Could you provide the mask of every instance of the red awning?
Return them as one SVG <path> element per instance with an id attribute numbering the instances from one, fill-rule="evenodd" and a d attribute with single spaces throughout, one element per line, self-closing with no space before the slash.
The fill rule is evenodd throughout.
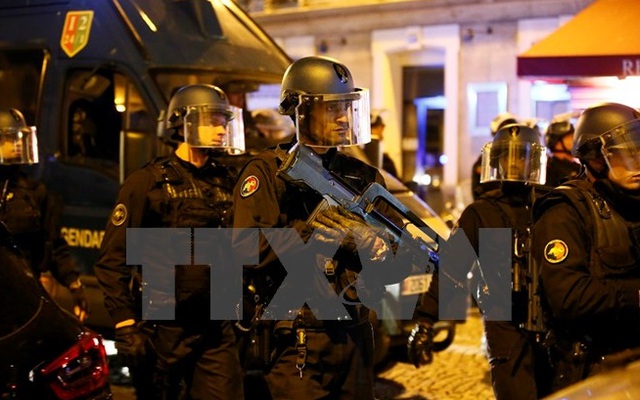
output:
<path id="1" fill-rule="evenodd" d="M 551 34 L 533 45 L 530 49 L 517 57 L 517 72 L 519 77 L 562 77 L 623 76 L 640 75 L 640 0 L 597 0 L 584 9 L 568 22 Z"/>

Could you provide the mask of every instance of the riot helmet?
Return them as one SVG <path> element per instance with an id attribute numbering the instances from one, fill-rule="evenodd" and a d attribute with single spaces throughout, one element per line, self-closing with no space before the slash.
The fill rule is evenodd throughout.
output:
<path id="1" fill-rule="evenodd" d="M 342 146 L 351 146 L 369 143 L 371 139 L 370 129 L 369 94 L 367 89 L 355 87 L 352 76 L 348 68 L 337 60 L 321 56 L 310 56 L 298 60 L 292 63 L 285 72 L 282 81 L 279 110 L 281 114 L 293 116 L 295 124 L 298 142 L 309 146 L 326 148 Z"/>
<path id="2" fill-rule="evenodd" d="M 564 148 L 563 138 L 568 135 L 573 135 L 575 131 L 574 126 L 569 115 L 564 114 L 556 116 L 552 119 L 545 132 L 545 146 L 552 151 L 557 151 L 559 150 L 554 150 L 557 144 L 560 142 L 563 148 L 561 151 L 571 154 L 571 149 Z"/>
<path id="3" fill-rule="evenodd" d="M 164 127 L 158 130 L 164 138 L 168 137 L 170 142 L 184 142 L 193 147 L 209 149 L 224 149 L 232 153 L 242 153 L 245 149 L 242 110 L 229 104 L 226 94 L 216 86 L 205 84 L 194 84 L 181 87 L 171 97 L 163 123 Z"/>
<path id="4" fill-rule="evenodd" d="M 509 124 L 499 129 L 492 141 L 485 144 L 482 149 L 482 170 L 480 179 L 481 183 L 492 181 L 511 181 L 535 184 L 544 184 L 546 179 L 546 165 L 547 157 L 545 148 L 541 143 L 539 131 L 524 124 Z"/>
<path id="5" fill-rule="evenodd" d="M 601 135 L 609 131 L 618 126 L 636 119 L 640 118 L 640 112 L 628 106 L 617 103 L 600 103 L 584 110 L 579 117 L 575 128 L 572 152 L 572 155 L 578 158 L 582 161 L 593 160 L 602 156 L 602 146 Z"/>
<path id="6" fill-rule="evenodd" d="M 0 165 L 23 164 L 33 164 L 38 162 L 38 151 L 37 144 L 36 127 L 32 126 L 28 126 L 22 113 L 18 110 L 14 108 L 0 109 Z"/>

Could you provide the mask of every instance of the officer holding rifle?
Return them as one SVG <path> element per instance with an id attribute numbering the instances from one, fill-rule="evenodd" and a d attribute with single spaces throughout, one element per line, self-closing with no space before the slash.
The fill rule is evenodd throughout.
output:
<path id="1" fill-rule="evenodd" d="M 281 88 L 279 113 L 293 117 L 298 134 L 291 143 L 265 150 L 247 164 L 239 179 L 234 192 L 235 218 L 234 228 L 262 228 L 259 240 L 259 257 L 256 265 L 245 265 L 261 301 L 267 305 L 263 318 L 275 318 L 274 332 L 275 344 L 266 379 L 273 399 L 373 399 L 373 340 L 368 308 L 360 303 L 360 297 L 369 290 L 381 290 L 371 287 L 359 287 L 357 280 L 365 263 L 382 261 L 391 252 L 391 243 L 383 230 L 370 227 L 360 215 L 335 205 L 315 210 L 323 200 L 322 194 L 286 180 L 279 171 L 294 145 L 313 150 L 310 155 L 321 159 L 322 166 L 355 193 L 360 193 L 372 182 L 384 183 L 382 176 L 375 168 L 337 151 L 338 147 L 364 144 L 370 140 L 368 90 L 356 88 L 350 70 L 337 60 L 325 57 L 313 56 L 296 60 L 285 72 Z M 277 294 L 288 290 L 301 294 L 301 303 L 289 308 L 275 300 Z M 291 228 L 296 236 L 284 239 L 276 247 L 277 237 L 265 238 L 264 228 Z M 235 254 L 243 254 L 255 247 L 249 236 L 238 233 L 234 240 Z M 287 274 L 301 273 L 308 278 L 309 284 L 291 288 L 284 279 Z M 312 255 L 305 258 L 294 258 L 306 249 Z M 286 266 L 289 259 L 305 260 Z M 337 301 L 335 310 L 324 306 Z"/>

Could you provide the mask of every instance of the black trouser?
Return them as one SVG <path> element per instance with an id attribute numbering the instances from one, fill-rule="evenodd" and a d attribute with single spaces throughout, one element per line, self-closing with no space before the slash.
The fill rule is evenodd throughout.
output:
<path id="1" fill-rule="evenodd" d="M 492 321 L 484 321 L 484 326 L 490 365 L 493 390 L 497 400 L 534 400 L 545 396 L 549 392 L 550 370 L 547 355 L 541 344 L 536 343 L 530 335 L 517 328 L 512 322 Z"/>
<path id="2" fill-rule="evenodd" d="M 273 399 L 278 400 L 290 399 L 292 400 L 335 399 L 374 400 L 373 347 L 373 333 L 371 325 L 368 321 L 355 325 L 347 325 L 343 322 L 328 321 L 323 328 L 306 329 L 307 339 L 307 353 L 302 375 L 296 367 L 298 356 L 295 345 L 295 332 L 290 328 L 282 328 L 276 323 L 275 333 L 276 347 L 273 360 L 273 365 L 266 378 Z"/>
<path id="3" fill-rule="evenodd" d="M 234 399 L 244 399 L 242 373 L 231 323 L 227 321 L 212 321 L 205 327 L 196 328 L 181 326 L 177 324 L 165 325 L 156 324 L 152 330 L 150 341 L 155 351 L 149 356 L 146 364 L 131 371 L 138 399 L 218 399 L 223 400 Z"/>

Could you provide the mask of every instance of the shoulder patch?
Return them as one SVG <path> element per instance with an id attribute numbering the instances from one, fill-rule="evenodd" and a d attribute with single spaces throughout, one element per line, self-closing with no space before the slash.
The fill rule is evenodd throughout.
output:
<path id="1" fill-rule="evenodd" d="M 126 206 L 121 203 L 117 205 L 116 206 L 113 211 L 111 217 L 111 223 L 116 226 L 120 226 L 121 225 L 126 221 L 128 214 Z"/>
<path id="2" fill-rule="evenodd" d="M 569 251 L 568 247 L 564 241 L 557 239 L 548 242 L 545 248 L 544 252 L 545 260 L 550 263 L 555 264 L 559 263 L 563 261 L 567 258 Z"/>
<path id="3" fill-rule="evenodd" d="M 259 181 L 257 177 L 253 175 L 251 175 L 244 179 L 244 180 L 241 187 L 241 191 L 240 193 L 243 198 L 251 195 L 257 191 L 259 187 Z"/>

